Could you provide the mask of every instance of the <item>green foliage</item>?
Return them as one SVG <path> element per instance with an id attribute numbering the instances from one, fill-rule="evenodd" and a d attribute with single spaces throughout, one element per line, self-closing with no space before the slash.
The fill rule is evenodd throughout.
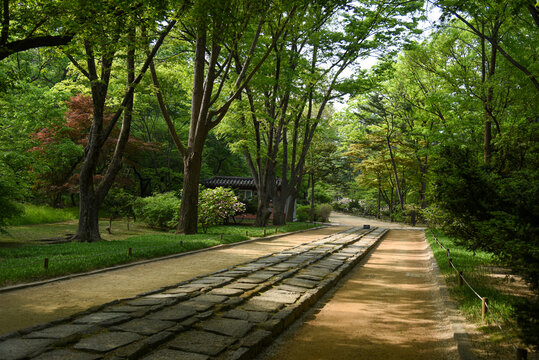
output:
<path id="1" fill-rule="evenodd" d="M 2 209 L 0 212 L 0 232 L 5 232 L 5 226 L 9 224 L 11 218 L 16 217 L 23 213 L 23 208 L 18 204 L 14 201 L 13 196 L 15 189 L 12 183 L 11 183 L 2 175 L 0 175 L 0 209 Z"/>
<path id="2" fill-rule="evenodd" d="M 108 193 L 103 203 L 111 217 L 124 216 L 129 216 L 133 215 L 133 204 L 136 198 L 122 188 L 112 188 Z"/>
<path id="3" fill-rule="evenodd" d="M 309 205 L 298 205 L 296 211 L 296 216 L 298 221 L 310 221 L 310 216 L 311 206 Z M 317 219 L 317 206 L 315 206 L 315 221 L 319 221 Z"/>
<path id="4" fill-rule="evenodd" d="M 23 212 L 18 216 L 8 220 L 8 225 L 13 226 L 37 224 L 44 224 L 78 219 L 78 208 L 69 208 L 63 209 L 53 208 L 49 206 L 28 204 L 22 205 Z"/>
<path id="5" fill-rule="evenodd" d="M 331 205 L 329 204 L 320 204 L 316 209 L 315 213 L 320 222 L 327 222 L 329 221 L 329 217 L 332 211 L 333 210 Z"/>
<path id="6" fill-rule="evenodd" d="M 440 160 L 433 169 L 433 183 L 432 196 L 438 208 L 446 216 L 441 226 L 450 234 L 456 237 L 471 250 L 479 249 L 493 253 L 519 273 L 528 281 L 534 289 L 539 289 L 539 228 L 537 221 L 539 217 L 539 184 L 536 180 L 539 176 L 539 167 L 517 170 L 510 172 L 498 172 L 485 165 L 477 165 L 471 153 L 465 149 L 447 146 L 440 149 Z"/>
<path id="7" fill-rule="evenodd" d="M 150 227 L 158 229 L 165 229 L 172 228 L 177 224 L 179 211 L 181 204 L 181 200 L 176 196 L 174 192 L 169 192 L 167 193 L 157 194 L 153 196 L 144 198 L 139 198 L 134 202 L 133 207 L 135 213 L 137 217 L 142 219 Z"/>
<path id="8" fill-rule="evenodd" d="M 198 219 L 205 233 L 209 226 L 220 224 L 227 222 L 229 218 L 234 216 L 239 213 L 245 211 L 245 204 L 239 201 L 237 197 L 232 190 L 221 187 L 218 187 L 214 189 L 204 189 L 199 192 Z"/>

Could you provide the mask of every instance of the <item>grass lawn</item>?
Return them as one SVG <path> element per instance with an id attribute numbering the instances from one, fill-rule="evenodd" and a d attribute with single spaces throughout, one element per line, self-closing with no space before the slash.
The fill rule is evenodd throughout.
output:
<path id="1" fill-rule="evenodd" d="M 450 250 L 450 254 L 454 266 L 463 272 L 463 276 L 479 295 L 489 298 L 489 306 L 505 331 L 515 342 L 517 334 L 513 329 L 517 327 L 513 313 L 515 301 L 522 296 L 526 296 L 525 286 L 521 286 L 525 293 L 515 291 L 517 284 L 513 284 L 514 278 L 508 274 L 507 270 L 500 266 L 492 254 L 481 251 L 475 253 L 455 244 L 454 240 L 437 230 L 433 230 L 434 234 L 443 245 Z M 454 269 L 449 266 L 446 251 L 437 245 L 430 231 L 426 231 L 427 237 L 443 277 L 444 277 L 451 295 L 458 302 L 458 307 L 469 320 L 481 325 L 481 330 L 490 334 L 491 341 L 507 344 L 507 340 L 496 325 L 492 317 L 488 316 L 485 324 L 481 324 L 481 300 L 465 285 L 458 287 L 458 276 Z"/>
<path id="2" fill-rule="evenodd" d="M 0 286 L 4 286 L 82 272 L 130 262 L 137 260 L 151 258 L 245 240 L 251 237 L 260 237 L 264 235 L 264 229 L 251 226 L 218 226 L 209 228 L 206 234 L 186 235 L 176 235 L 147 228 L 140 223 L 131 222 L 128 231 L 126 221 L 113 221 L 111 236 L 105 229 L 110 224 L 104 220 L 99 223 L 102 235 L 106 241 L 91 243 L 40 244 L 34 240 L 61 236 L 75 233 L 77 225 L 76 221 L 59 223 L 18 226 L 8 228 L 9 234 L 0 234 Z M 314 227 L 314 225 L 305 223 L 295 223 L 278 227 L 277 231 L 281 233 Z M 271 235 L 275 233 L 275 227 L 267 227 L 266 234 Z M 48 269 L 44 268 L 44 258 L 48 258 Z M 132 255 L 127 254 L 132 248 Z M 248 237 L 244 232 L 248 230 Z"/>

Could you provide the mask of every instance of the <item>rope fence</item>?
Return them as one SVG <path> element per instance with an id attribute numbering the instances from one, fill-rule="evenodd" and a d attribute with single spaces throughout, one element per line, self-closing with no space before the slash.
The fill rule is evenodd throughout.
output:
<path id="1" fill-rule="evenodd" d="M 440 247 L 446 251 L 446 255 L 448 259 L 448 263 L 450 267 L 454 269 L 457 273 L 459 286 L 463 286 L 463 282 L 481 301 L 481 307 L 482 321 L 485 322 L 486 314 L 490 314 L 496 325 L 500 330 L 504 336 L 509 342 L 516 352 L 516 360 L 523 360 L 527 359 L 527 349 L 518 348 L 501 325 L 490 306 L 489 307 L 488 298 L 480 295 L 470 284 L 464 277 L 462 271 L 459 271 L 453 263 L 452 259 L 450 255 L 450 249 L 447 248 L 440 242 L 431 229 L 428 229 L 432 235 L 435 241 Z"/>

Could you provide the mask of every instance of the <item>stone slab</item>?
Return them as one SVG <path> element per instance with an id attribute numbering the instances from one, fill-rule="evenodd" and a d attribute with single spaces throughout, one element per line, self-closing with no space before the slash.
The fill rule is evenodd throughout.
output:
<path id="1" fill-rule="evenodd" d="M 145 308 L 145 307 L 128 305 L 121 304 L 119 305 L 114 305 L 106 308 L 105 311 L 108 312 L 117 312 L 130 313 L 140 311 L 140 310 Z M 149 308 L 150 308 L 150 306 L 146 307 Z"/>
<path id="2" fill-rule="evenodd" d="M 260 299 L 270 301 L 287 304 L 291 304 L 295 302 L 302 295 L 299 293 L 286 291 L 274 289 L 270 289 L 259 296 Z"/>
<path id="3" fill-rule="evenodd" d="M 307 291 L 307 289 L 306 288 L 289 285 L 285 284 L 281 284 L 274 288 L 276 289 L 291 292 L 299 293 L 301 294 Z"/>
<path id="4" fill-rule="evenodd" d="M 42 354 L 33 360 L 95 360 L 101 358 L 101 355 L 93 354 L 85 352 L 76 351 L 65 349 L 60 349 L 47 352 Z"/>
<path id="5" fill-rule="evenodd" d="M 196 314 L 197 312 L 195 308 L 186 306 L 182 304 L 179 304 L 154 313 L 148 316 L 148 319 L 166 320 L 173 321 L 179 321 L 187 318 Z"/>
<path id="6" fill-rule="evenodd" d="M 260 329 L 258 329 L 241 340 L 241 346 L 250 347 L 258 346 L 267 344 L 271 341 L 272 333 L 268 331 Z"/>
<path id="7" fill-rule="evenodd" d="M 117 320 L 127 319 L 125 313 L 105 312 L 97 312 L 85 316 L 74 321 L 75 324 L 97 324 Z"/>
<path id="8" fill-rule="evenodd" d="M 238 282 L 243 283 L 257 284 L 261 283 L 265 281 L 266 280 L 262 278 L 250 277 L 246 277 L 244 278 L 240 278 L 239 277 Z"/>
<path id="9" fill-rule="evenodd" d="M 191 299 L 191 301 L 198 302 L 202 302 L 216 304 L 226 301 L 228 298 L 227 296 L 219 295 L 204 294 L 198 296 Z"/>
<path id="10" fill-rule="evenodd" d="M 259 297 L 256 297 L 251 299 L 241 306 L 242 309 L 248 311 L 272 312 L 277 311 L 285 305 L 282 303 L 271 301 L 264 300 Z"/>
<path id="11" fill-rule="evenodd" d="M 204 331 L 195 330 L 182 333 L 168 343 L 169 347 L 189 352 L 193 352 L 213 356 L 215 356 L 237 341 L 233 338 Z"/>
<path id="12" fill-rule="evenodd" d="M 211 285 L 215 286 L 225 284 L 235 279 L 232 277 L 218 276 L 220 277 L 214 276 L 211 277 L 207 277 L 198 279 L 192 282 L 191 284 L 196 285 L 204 285 L 206 286 Z"/>
<path id="13" fill-rule="evenodd" d="M 80 350 L 86 350 L 100 352 L 102 353 L 113 350 L 120 347 L 131 343 L 141 339 L 142 337 L 138 334 L 127 332 L 106 332 L 83 339 L 76 344 L 73 348 Z"/>
<path id="14" fill-rule="evenodd" d="M 233 296 L 240 295 L 244 293 L 244 290 L 240 289 L 231 288 L 227 287 L 222 287 L 224 288 L 217 288 L 212 290 L 207 294 L 212 295 L 216 295 Z"/>
<path id="15" fill-rule="evenodd" d="M 176 350 L 167 349 L 163 349 L 143 358 L 143 360 L 171 360 L 175 359 L 190 360 L 207 360 L 210 358 L 206 355 L 192 353 Z"/>
<path id="16" fill-rule="evenodd" d="M 295 278 L 290 278 L 285 280 L 284 282 L 285 284 L 300 287 L 309 288 L 314 288 L 318 283 L 314 281 L 303 279 L 299 279 L 301 278 L 293 277 Z"/>
<path id="17" fill-rule="evenodd" d="M 266 280 L 276 275 L 277 272 L 265 271 L 260 271 L 253 273 L 250 276 L 249 274 L 249 278 L 254 278 Z"/>
<path id="18" fill-rule="evenodd" d="M 242 337 L 250 331 L 253 325 L 247 321 L 243 320 L 234 319 L 226 318 L 214 318 L 209 320 L 202 323 L 202 327 L 204 330 L 238 338 Z"/>
<path id="19" fill-rule="evenodd" d="M 258 284 L 256 283 L 249 283 L 235 282 L 225 286 L 228 288 L 240 289 L 245 290 L 250 290 L 258 286 Z"/>
<path id="20" fill-rule="evenodd" d="M 246 320 L 252 323 L 260 323 L 265 321 L 269 318 L 269 314 L 267 312 L 255 311 L 248 311 L 240 309 L 233 309 L 223 314 L 223 317 L 237 319 L 242 320 Z"/>
<path id="21" fill-rule="evenodd" d="M 191 300 L 186 301 L 181 303 L 180 305 L 189 308 L 196 310 L 198 312 L 204 312 L 209 310 L 216 304 L 209 302 L 195 301 L 191 299 Z"/>
<path id="22" fill-rule="evenodd" d="M 25 336 L 25 338 L 45 338 L 58 339 L 68 337 L 88 330 L 94 326 L 92 325 L 85 325 L 65 324 L 55 326 L 43 329 L 38 331 L 32 332 Z"/>
<path id="23" fill-rule="evenodd" d="M 140 298 L 128 301 L 127 302 L 126 304 L 134 306 L 138 306 L 159 305 L 165 304 L 170 300 L 168 299 L 159 298 L 151 297 L 143 297 L 141 298 Z"/>
<path id="24" fill-rule="evenodd" d="M 4 341 L 0 343 L 0 358 L 3 360 L 16 360 L 25 358 L 35 353 L 38 353 L 45 350 L 48 346 L 55 341 L 52 339 L 29 339 L 13 338 Z"/>
<path id="25" fill-rule="evenodd" d="M 184 300 L 189 298 L 189 296 L 187 293 L 183 293 L 179 292 L 181 293 L 161 293 L 148 296 L 149 298 L 164 299 Z"/>
<path id="26" fill-rule="evenodd" d="M 112 327 L 111 330 L 117 330 L 136 333 L 147 336 L 152 335 L 169 328 L 175 325 L 175 322 L 150 319 L 136 319 L 117 326 Z"/>

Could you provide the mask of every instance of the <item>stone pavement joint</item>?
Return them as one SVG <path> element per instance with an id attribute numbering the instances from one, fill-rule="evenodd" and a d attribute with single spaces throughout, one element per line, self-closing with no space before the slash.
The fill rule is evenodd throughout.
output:
<path id="1" fill-rule="evenodd" d="M 272 339 L 286 328 L 360 261 L 388 231 L 382 228 L 367 229 L 353 228 L 341 233 L 331 235 L 244 263 L 168 287 L 159 289 L 131 298 L 105 304 L 67 318 L 21 330 L 1 337 L 0 342 L 0 360 L 47 359 L 79 359 L 83 360 L 106 359 L 144 359 L 148 360 L 169 359 L 194 359 L 234 360 L 250 359 L 270 343 Z"/>

